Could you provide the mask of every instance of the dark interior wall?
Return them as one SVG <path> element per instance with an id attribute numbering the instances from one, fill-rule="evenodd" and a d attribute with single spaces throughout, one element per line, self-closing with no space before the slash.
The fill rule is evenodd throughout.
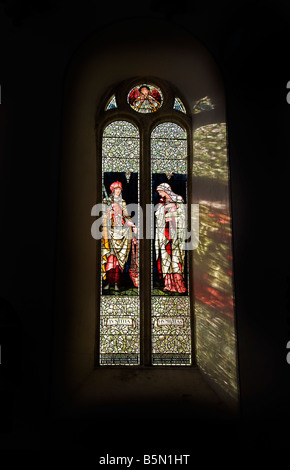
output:
<path id="1" fill-rule="evenodd" d="M 148 35 L 152 23 L 157 27 L 161 19 L 180 25 L 206 45 L 215 58 L 225 80 L 229 137 L 234 254 L 241 400 L 243 415 L 257 424 L 267 422 L 267 427 L 261 426 L 264 442 L 277 444 L 285 439 L 282 429 L 283 422 L 287 424 L 289 387 L 289 366 L 286 361 L 286 343 L 290 338 L 286 297 L 289 286 L 287 210 L 288 194 L 288 177 L 285 167 L 289 153 L 288 129 L 290 108 L 286 100 L 286 85 L 290 78 L 288 57 L 289 43 L 289 7 L 286 2 L 221 2 L 212 6 L 183 1 L 176 10 L 174 3 L 157 2 L 147 5 Z M 76 48 L 95 31 L 111 23 L 114 38 L 115 22 L 126 17 L 138 24 L 138 18 L 144 15 L 144 8 L 136 9 L 135 2 L 122 2 L 122 8 L 112 8 L 109 15 L 107 9 L 88 0 L 81 2 L 48 2 L 41 8 L 34 2 L 1 1 L 0 14 L 1 54 L 0 73 L 1 95 L 0 115 L 1 119 L 1 169 L 0 176 L 1 246 L 0 296 L 11 304 L 22 333 L 22 341 L 13 343 L 9 354 L 16 354 L 17 367 L 13 366 L 14 377 L 20 377 L 21 385 L 7 381 L 6 389 L 12 388 L 15 400 L 5 410 L 5 423 L 8 429 L 14 419 L 21 419 L 35 429 L 46 419 L 49 407 L 54 329 L 54 300 L 56 241 L 58 214 L 59 174 L 64 74 Z M 272 436 L 270 423 L 275 423 L 276 437 Z M 3 313 L 8 312 L 3 301 Z M 2 347 L 2 361 L 5 352 Z"/>

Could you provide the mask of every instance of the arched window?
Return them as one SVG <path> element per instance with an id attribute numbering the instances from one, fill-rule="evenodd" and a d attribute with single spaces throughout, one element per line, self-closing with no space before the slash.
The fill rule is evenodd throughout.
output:
<path id="1" fill-rule="evenodd" d="M 153 234 L 152 253 L 152 275 L 153 279 L 151 312 L 152 318 L 152 360 L 154 365 L 188 365 L 192 364 L 191 349 L 191 324 L 190 291 L 188 279 L 188 262 L 187 251 L 184 246 L 187 228 L 187 213 L 186 209 L 187 195 L 188 152 L 187 131 L 178 124 L 166 121 L 156 126 L 151 133 L 152 202 L 154 207 L 157 205 L 155 229 Z M 171 228 L 172 234 L 169 233 Z"/>
<path id="2" fill-rule="evenodd" d="M 191 190 L 188 186 L 188 172 L 192 155 L 191 119 L 184 104 L 167 83 L 148 80 L 144 82 L 124 82 L 105 99 L 105 106 L 99 110 L 97 118 L 97 158 L 102 168 L 102 181 L 96 181 L 102 188 L 100 195 L 103 205 L 102 237 L 98 254 L 101 269 L 99 277 L 100 295 L 97 307 L 98 324 L 97 339 L 98 348 L 97 365 L 192 365 L 194 356 L 192 349 L 192 296 L 189 279 L 189 259 L 185 245 L 188 227 L 188 216 L 190 212 L 187 203 L 187 197 Z"/>
<path id="3" fill-rule="evenodd" d="M 133 368 L 147 368 L 145 375 L 155 376 L 157 367 L 163 367 L 162 386 L 166 395 L 172 366 L 176 369 L 173 375 L 194 374 L 191 367 L 201 371 L 218 392 L 238 402 L 238 368 L 232 259 L 229 157 L 228 153 L 225 93 L 222 78 L 212 57 L 200 43 L 180 29 L 171 42 L 164 39 L 163 29 L 155 28 L 149 36 L 135 40 L 142 28 L 131 21 L 130 49 L 126 40 L 118 47 L 113 43 L 108 44 L 105 53 L 97 36 L 78 53 L 69 70 L 66 84 L 60 201 L 57 297 L 58 352 L 57 373 L 61 387 L 72 391 L 91 374 L 95 384 L 106 374 L 108 390 L 114 383 L 114 377 L 118 375 L 122 381 Z M 109 199 L 115 191 L 116 181 L 122 184 L 122 198 L 127 205 L 126 228 L 130 219 L 138 229 L 138 247 L 133 241 L 136 235 L 131 228 L 123 265 L 109 256 L 115 252 L 103 251 L 103 240 L 92 237 L 92 230 L 102 217 L 91 209 L 97 204 L 106 206 L 106 193 Z M 170 214 L 173 221 L 185 209 L 187 230 L 191 232 L 192 222 L 199 221 L 196 248 L 178 252 L 180 237 L 168 239 Z M 169 185 L 164 192 L 172 195 L 172 215 L 164 203 L 161 184 Z M 184 292 L 171 292 L 164 288 L 176 283 Z M 164 24 L 164 30 L 172 37 L 172 25 Z M 115 375 L 102 371 L 106 368 L 119 370 Z M 120 25 L 120 43 L 126 29 Z M 174 250 L 175 254 L 172 265 L 167 262 Z M 191 205 L 199 206 L 193 218 Z M 155 75 L 143 77 L 144 69 Z M 105 289 L 108 276 L 113 282 Z M 104 40 L 110 36 L 109 29 L 104 35 Z M 184 227 L 178 223 L 179 235 Z M 137 201 L 137 214 L 132 210 Z M 121 220 L 125 214 L 122 203 Z M 115 270 L 108 274 L 110 265 Z"/>
<path id="4" fill-rule="evenodd" d="M 137 208 L 139 203 L 139 174 L 140 154 L 139 131 L 134 125 L 127 121 L 117 120 L 109 124 L 104 128 L 102 140 L 102 184 L 105 210 L 109 212 L 104 214 L 102 230 L 103 234 L 101 256 L 101 287 L 102 293 L 100 305 L 100 364 L 122 364 L 127 365 L 140 363 L 140 332 L 138 268 L 138 253 L 135 258 L 135 269 L 133 274 L 133 252 L 135 240 L 132 235 L 132 226 L 133 222 L 129 220 L 129 205 L 133 204 Z"/>

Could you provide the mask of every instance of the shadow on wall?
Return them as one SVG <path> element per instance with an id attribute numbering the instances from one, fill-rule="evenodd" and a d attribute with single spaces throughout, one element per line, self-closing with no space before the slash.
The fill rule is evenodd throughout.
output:
<path id="1" fill-rule="evenodd" d="M 17 397 L 22 384 L 22 329 L 18 315 L 12 306 L 7 300 L 0 298 L 0 405 L 1 427 L 2 432 L 12 431 L 14 424 L 14 414 Z"/>

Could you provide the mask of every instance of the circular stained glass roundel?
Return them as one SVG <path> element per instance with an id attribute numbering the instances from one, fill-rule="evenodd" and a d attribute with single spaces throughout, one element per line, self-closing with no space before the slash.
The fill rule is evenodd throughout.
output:
<path id="1" fill-rule="evenodd" d="M 143 113 L 147 113 L 156 112 L 162 105 L 163 100 L 163 96 L 161 90 L 157 86 L 146 84 L 140 84 L 131 89 L 128 95 L 127 100 L 129 104 L 135 111 Z"/>

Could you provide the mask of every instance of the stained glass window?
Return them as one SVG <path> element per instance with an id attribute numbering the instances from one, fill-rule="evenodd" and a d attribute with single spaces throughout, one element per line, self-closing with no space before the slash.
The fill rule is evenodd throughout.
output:
<path id="1" fill-rule="evenodd" d="M 108 297 L 102 296 L 101 301 L 101 311 L 100 324 L 101 328 L 100 343 L 100 365 L 139 365 L 139 353 L 140 349 L 139 345 L 140 337 L 139 312 L 139 302 L 137 298 L 121 299 L 118 297 Z"/>
<path id="2" fill-rule="evenodd" d="M 99 338 L 99 365 L 104 366 L 189 366 L 193 364 L 192 345 L 193 293 L 194 305 L 195 360 L 198 366 L 219 386 L 236 399 L 238 393 L 232 257 L 231 236 L 231 218 L 228 193 L 229 183 L 227 152 L 227 131 L 225 123 L 209 124 L 196 129 L 192 139 L 189 123 L 191 115 L 185 116 L 187 107 L 169 86 L 164 94 L 160 88 L 147 81 L 126 89 L 125 95 L 118 104 L 121 110 L 124 97 L 128 113 L 135 124 L 119 119 L 103 127 L 102 152 L 97 155 L 102 156 L 103 222 L 102 226 L 101 255 L 98 261 L 100 285 Z M 191 217 L 191 224 L 195 216 L 188 204 L 194 201 L 198 206 L 198 243 L 193 254 L 187 251 L 187 215 Z M 149 244 L 140 238 L 142 213 L 147 208 L 139 206 L 140 194 L 145 205 L 151 203 L 151 239 Z M 206 96 L 193 103 L 192 114 L 203 113 L 215 108 L 210 97 Z M 168 102 L 171 107 L 171 116 L 180 122 L 164 122 L 163 111 L 168 112 Z M 111 95 L 105 107 L 106 111 L 117 107 L 116 95 Z M 147 128 L 156 117 L 159 122 L 148 135 Z M 193 167 L 189 168 L 190 156 L 193 149 Z M 105 116 L 121 116 L 117 110 Z M 151 253 L 144 252 L 151 244 Z M 188 191 L 188 183 L 192 184 L 192 191 Z M 148 181 L 151 176 L 151 185 L 148 189 Z M 198 115 L 194 122 L 198 126 Z M 146 210 L 146 232 L 148 227 Z M 145 169 L 140 175 L 140 167 Z M 194 260 L 194 270 L 190 269 Z"/>
<path id="3" fill-rule="evenodd" d="M 151 164 L 153 173 L 164 173 L 171 176 L 173 173 L 186 175 L 187 171 L 187 139 L 186 132 L 179 125 L 169 122 L 161 124 L 154 129 L 151 136 Z"/>
<path id="4" fill-rule="evenodd" d="M 109 100 L 105 108 L 105 110 L 107 110 L 117 108 L 117 104 L 115 95 L 113 95 Z"/>
<path id="5" fill-rule="evenodd" d="M 166 122 L 157 126 L 153 131 L 151 137 L 152 204 L 155 209 L 155 220 L 152 237 L 152 345 L 152 365 L 191 365 L 190 304 L 188 285 L 188 263 L 185 242 L 187 226 L 187 212 L 186 208 L 187 192 L 187 135 L 185 130 L 177 124 L 170 122 Z"/>
<path id="6" fill-rule="evenodd" d="M 148 84 L 141 84 L 131 89 L 128 95 L 128 102 L 132 109 L 138 112 L 144 113 L 148 113 L 155 112 L 162 106 L 163 100 L 163 95 L 160 89 L 156 86 Z"/>
<path id="7" fill-rule="evenodd" d="M 174 101 L 174 105 L 173 108 L 184 113 L 186 113 L 186 111 L 185 107 L 180 99 L 176 97 Z"/>
<path id="8" fill-rule="evenodd" d="M 139 168 L 139 132 L 137 128 L 127 121 L 115 121 L 106 127 L 103 133 L 102 153 L 103 171 L 108 172 L 116 171 L 127 172 L 137 172 Z"/>
<path id="9" fill-rule="evenodd" d="M 126 121 L 115 121 L 104 128 L 102 144 L 103 200 L 102 251 L 101 264 L 100 262 L 102 283 L 101 290 L 100 326 L 100 365 L 130 365 L 139 364 L 140 360 L 139 295 L 139 253 L 137 236 L 139 215 L 137 210 L 139 199 L 139 155 L 140 151 L 139 132 L 135 126 Z M 134 205 L 134 213 L 132 218 L 130 205 Z"/>

